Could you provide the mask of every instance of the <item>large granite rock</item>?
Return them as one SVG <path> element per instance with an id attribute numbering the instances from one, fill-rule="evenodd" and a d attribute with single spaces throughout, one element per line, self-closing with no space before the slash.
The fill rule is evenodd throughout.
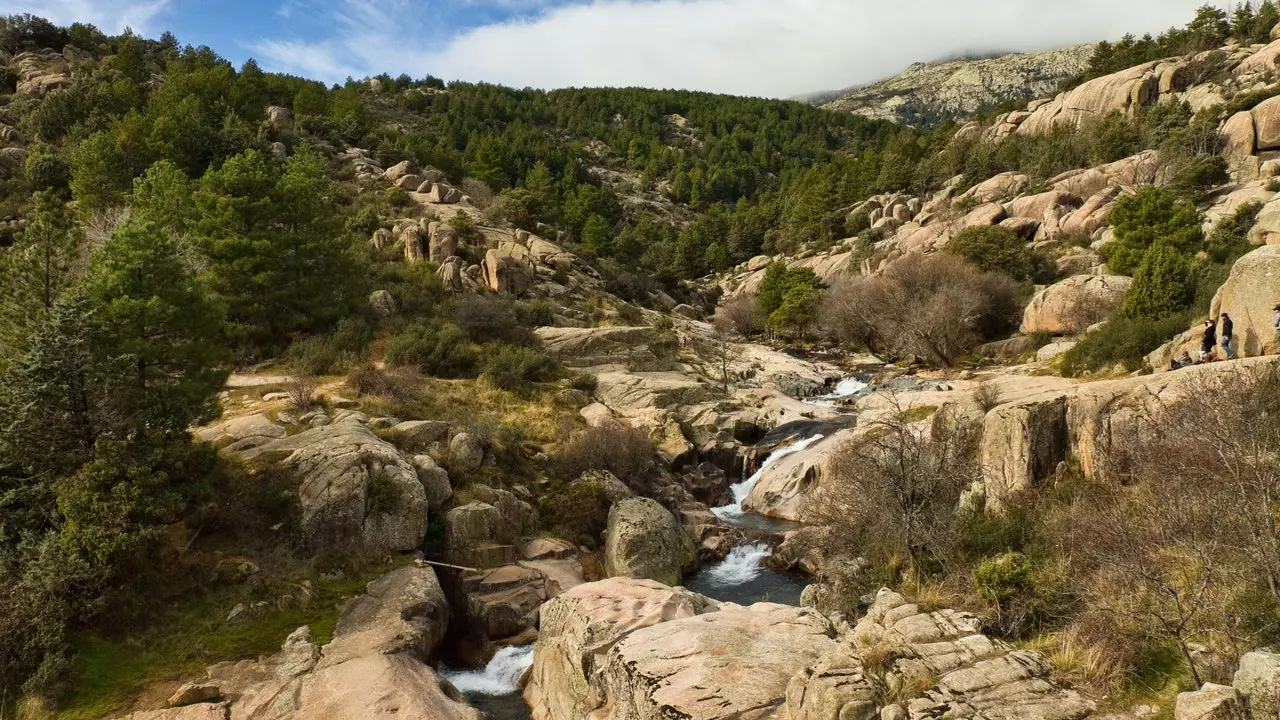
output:
<path id="1" fill-rule="evenodd" d="M 304 535 L 313 547 L 350 547 L 351 543 L 359 543 L 371 551 L 406 551 L 418 548 L 425 537 L 428 507 L 425 491 L 414 467 L 394 446 L 380 439 L 355 417 L 270 442 L 243 454 L 246 459 L 283 457 L 279 464 L 295 472 L 300 481 L 298 492 Z"/>
<path id="2" fill-rule="evenodd" d="M 1132 281 L 1128 277 L 1083 275 L 1066 279 L 1035 294 L 1024 313 L 1022 332 L 1027 335 L 1042 332 L 1058 335 L 1079 333 L 1107 316 L 1122 303 Z"/>
<path id="3" fill-rule="evenodd" d="M 601 675 L 606 663 L 606 655 L 618 642 L 636 630 L 717 610 L 718 603 L 680 588 L 671 588 L 652 581 L 615 578 L 579 586 L 562 594 L 542 608 L 541 626 L 529 682 L 523 694 L 531 706 L 533 720 L 579 720 L 605 705 Z"/>
<path id="4" fill-rule="evenodd" d="M 416 565 L 398 569 L 369 585 L 369 593 L 352 600 L 343 610 L 332 642 L 322 648 L 313 644 L 310 629 L 304 626 L 288 636 L 279 653 L 254 661 L 220 663 L 209 668 L 204 686 L 215 687 L 225 704 L 221 715 L 156 715 L 165 720 L 201 720 L 214 717 L 238 720 L 357 720 L 367 718 L 430 718 L 442 720 L 482 720 L 483 715 L 465 704 L 458 693 L 427 666 L 446 631 L 448 606 L 432 569 Z M 207 705 L 193 705 L 192 713 L 207 711 Z"/>
<path id="5" fill-rule="evenodd" d="M 1066 419 L 1066 397 L 1057 397 L 1048 400 L 1006 404 L 996 408 L 987 414 L 983 422 L 981 461 L 990 507 L 999 510 L 1003 500 L 1036 486 L 1042 480 L 1051 475 L 1070 449 L 1070 439 Z"/>
<path id="6" fill-rule="evenodd" d="M 1234 322 L 1234 336 L 1237 354 L 1251 356 L 1280 352 L 1275 344 L 1274 307 L 1280 304 L 1280 245 L 1269 245 L 1253 251 L 1237 261 L 1231 270 L 1228 280 L 1217 293 L 1211 306 L 1210 315 L 1216 317 L 1228 313 Z"/>
<path id="7" fill-rule="evenodd" d="M 1198 691 L 1180 693 L 1176 698 L 1174 720 L 1247 720 L 1249 716 L 1245 710 L 1239 694 L 1233 687 L 1207 683 Z"/>
<path id="8" fill-rule="evenodd" d="M 615 503 L 610 510 L 604 548 L 605 571 L 611 577 L 655 580 L 670 585 L 678 585 L 683 571 L 696 563 L 693 541 L 672 513 L 657 502 L 647 498 L 628 498 Z"/>
<path id="9" fill-rule="evenodd" d="M 607 652 L 599 677 L 599 694 L 606 700 L 601 720 L 653 720 L 669 717 L 709 720 L 786 717 L 779 709 L 786 697 L 788 685 L 796 669 L 814 662 L 832 649 L 831 628 L 825 619 L 810 609 L 763 603 L 747 608 L 727 604 L 717 611 L 671 621 L 632 632 Z"/>
<path id="10" fill-rule="evenodd" d="M 1113 112 L 1118 112 L 1131 116 L 1156 101 L 1160 91 L 1160 75 L 1157 71 L 1158 62 L 1150 62 L 1091 80 L 1059 96 L 1036 110 L 1018 126 L 1017 132 L 1021 134 L 1048 134 L 1055 126 L 1068 124 L 1077 126 L 1087 121 L 1100 119 Z"/>
<path id="11" fill-rule="evenodd" d="M 1280 716 L 1280 654 L 1262 651 L 1248 653 L 1241 657 L 1238 668 L 1233 680 L 1233 686 L 1247 702 L 1252 716 L 1256 720 Z"/>

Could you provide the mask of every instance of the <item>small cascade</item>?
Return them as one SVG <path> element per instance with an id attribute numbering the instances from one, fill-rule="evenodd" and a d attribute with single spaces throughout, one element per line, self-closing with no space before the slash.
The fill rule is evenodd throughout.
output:
<path id="1" fill-rule="evenodd" d="M 839 382 L 831 393 L 824 395 L 804 400 L 806 404 L 837 409 L 843 401 L 856 396 L 869 387 L 868 383 L 854 376 L 843 379 Z"/>
<path id="2" fill-rule="evenodd" d="M 761 465 L 755 473 L 741 483 L 733 485 L 731 489 L 734 500 L 733 504 L 715 508 L 712 511 L 723 521 L 731 523 L 736 520 L 741 520 L 746 514 L 742 508 L 742 504 L 750 494 L 755 485 L 767 470 L 783 458 L 804 450 L 823 439 L 823 435 L 817 434 L 774 452 Z"/>
<path id="3" fill-rule="evenodd" d="M 706 573 L 708 581 L 718 584 L 728 586 L 745 584 L 759 577 L 765 570 L 760 564 L 772 555 L 772 550 L 765 544 L 749 544 L 736 547 L 719 563 L 707 569 Z"/>
<path id="4" fill-rule="evenodd" d="M 453 684 L 461 693 L 495 696 L 512 694 L 518 692 L 520 679 L 533 662 L 533 644 L 524 646 L 511 646 L 500 649 L 483 669 L 459 671 L 442 668 L 440 673 Z"/>
<path id="5" fill-rule="evenodd" d="M 749 605 L 758 602 L 769 602 L 792 605 L 798 605 L 807 580 L 796 575 L 764 567 L 762 563 L 772 555 L 770 547 L 762 543 L 738 545 L 721 562 L 705 567 L 690 578 L 686 586 L 689 590 L 720 601 Z"/>

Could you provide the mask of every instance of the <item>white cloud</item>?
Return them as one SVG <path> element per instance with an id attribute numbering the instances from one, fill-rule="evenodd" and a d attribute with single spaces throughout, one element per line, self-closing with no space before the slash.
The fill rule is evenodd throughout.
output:
<path id="1" fill-rule="evenodd" d="M 171 0 L 41 0 L 37 2 L 30 0 L 5 0 L 3 10 L 5 14 L 29 13 L 43 17 L 61 25 L 68 25 L 74 22 L 94 23 L 101 31 L 114 34 L 130 28 L 142 35 L 163 30 L 152 25 L 155 18 L 169 6 Z"/>
<path id="2" fill-rule="evenodd" d="M 922 0 L 907 5 L 881 0 L 602 0 L 548 9 L 508 22 L 476 27 L 434 46 L 425 21 L 413 22 L 430 11 L 430 4 L 405 0 L 344 0 L 333 14 L 333 36 L 313 42 L 266 40 L 254 46 L 269 67 L 317 75 L 329 80 L 387 72 L 495 82 L 521 87 L 612 86 L 671 87 L 781 97 L 869 82 L 898 72 L 910 63 L 971 51 L 998 50 L 1037 50 L 1184 25 L 1203 0 Z M 539 7 L 539 0 L 467 0 L 473 4 Z"/>

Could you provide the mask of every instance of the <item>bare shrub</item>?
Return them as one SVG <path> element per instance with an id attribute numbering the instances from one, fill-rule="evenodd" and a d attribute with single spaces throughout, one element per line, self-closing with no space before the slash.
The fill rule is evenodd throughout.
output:
<path id="1" fill-rule="evenodd" d="M 744 337 L 749 337 L 759 332 L 762 328 L 756 309 L 756 296 L 752 294 L 743 294 L 728 300 L 717 308 L 712 321 L 714 326 L 722 332 L 729 335 L 734 334 Z"/>
<path id="2" fill-rule="evenodd" d="M 876 353 L 877 332 L 870 309 L 864 302 L 865 290 L 863 286 L 871 280 L 862 276 L 838 280 L 826 294 L 818 312 L 819 325 L 826 338 L 854 347 L 863 348 Z"/>
<path id="3" fill-rule="evenodd" d="M 286 383 L 285 388 L 291 408 L 298 412 L 308 412 L 316 403 L 316 393 L 319 383 L 313 378 L 301 376 L 295 376 Z"/>
<path id="4" fill-rule="evenodd" d="M 1001 404 L 1001 393 L 998 387 L 994 382 L 987 381 L 979 384 L 974 391 L 974 400 L 985 414 L 993 409 Z"/>
<path id="5" fill-rule="evenodd" d="M 495 198 L 495 194 L 488 184 L 476 178 L 467 177 L 461 182 L 461 189 L 464 194 L 470 197 L 472 205 L 483 211 L 492 205 Z"/>
<path id="6" fill-rule="evenodd" d="M 643 431 L 619 425 L 611 425 L 589 429 L 572 439 L 555 454 L 554 461 L 561 475 L 568 479 L 574 479 L 589 471 L 596 470 L 607 470 L 634 490 L 643 491 L 650 487 L 655 467 L 655 448 L 653 443 Z"/>
<path id="7" fill-rule="evenodd" d="M 832 477 L 813 495 L 804 512 L 806 522 L 828 528 L 829 552 L 850 557 L 864 555 L 874 568 L 895 568 L 904 556 L 915 579 L 943 570 L 955 545 L 956 517 L 961 493 L 979 477 L 976 427 L 943 422 L 930 429 L 929 424 L 911 422 L 909 414 L 898 409 L 837 449 L 831 459 Z"/>
<path id="8" fill-rule="evenodd" d="M 393 372 L 388 372 L 372 364 L 366 364 L 353 371 L 347 376 L 346 384 L 360 396 L 372 396 L 388 398 L 402 403 L 411 401 L 414 397 L 417 388 L 421 382 L 421 378 L 407 371 L 400 370 Z"/>
<path id="9" fill-rule="evenodd" d="M 1021 308 L 1017 284 L 1000 274 L 981 271 L 959 258 L 945 254 L 929 256 L 911 254 L 892 264 L 882 275 L 850 282 L 835 293 L 825 306 L 828 315 L 822 320 L 838 337 L 859 338 L 862 345 L 900 356 L 916 356 L 937 367 L 948 367 L 983 341 L 1011 331 L 1015 327 Z"/>

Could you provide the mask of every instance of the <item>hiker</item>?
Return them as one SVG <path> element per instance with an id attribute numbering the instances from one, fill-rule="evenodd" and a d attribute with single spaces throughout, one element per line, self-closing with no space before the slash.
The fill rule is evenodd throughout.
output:
<path id="1" fill-rule="evenodd" d="M 1188 351 L 1184 351 L 1181 356 L 1172 360 L 1170 370 L 1177 370 L 1192 366 L 1194 362 Z"/>
<path id="2" fill-rule="evenodd" d="M 1233 335 L 1233 322 L 1228 314 L 1224 312 L 1221 316 L 1221 346 L 1224 350 L 1227 361 L 1233 359 L 1233 351 L 1231 346 Z"/>
<path id="3" fill-rule="evenodd" d="M 1216 321 L 1208 318 L 1205 322 L 1205 327 L 1202 345 L 1201 358 L 1201 363 L 1207 363 L 1211 361 L 1216 345 Z"/>
<path id="4" fill-rule="evenodd" d="M 1277 354 L 1280 354 L 1280 304 L 1274 307 L 1275 314 L 1274 318 L 1275 342 L 1275 349 Z"/>

